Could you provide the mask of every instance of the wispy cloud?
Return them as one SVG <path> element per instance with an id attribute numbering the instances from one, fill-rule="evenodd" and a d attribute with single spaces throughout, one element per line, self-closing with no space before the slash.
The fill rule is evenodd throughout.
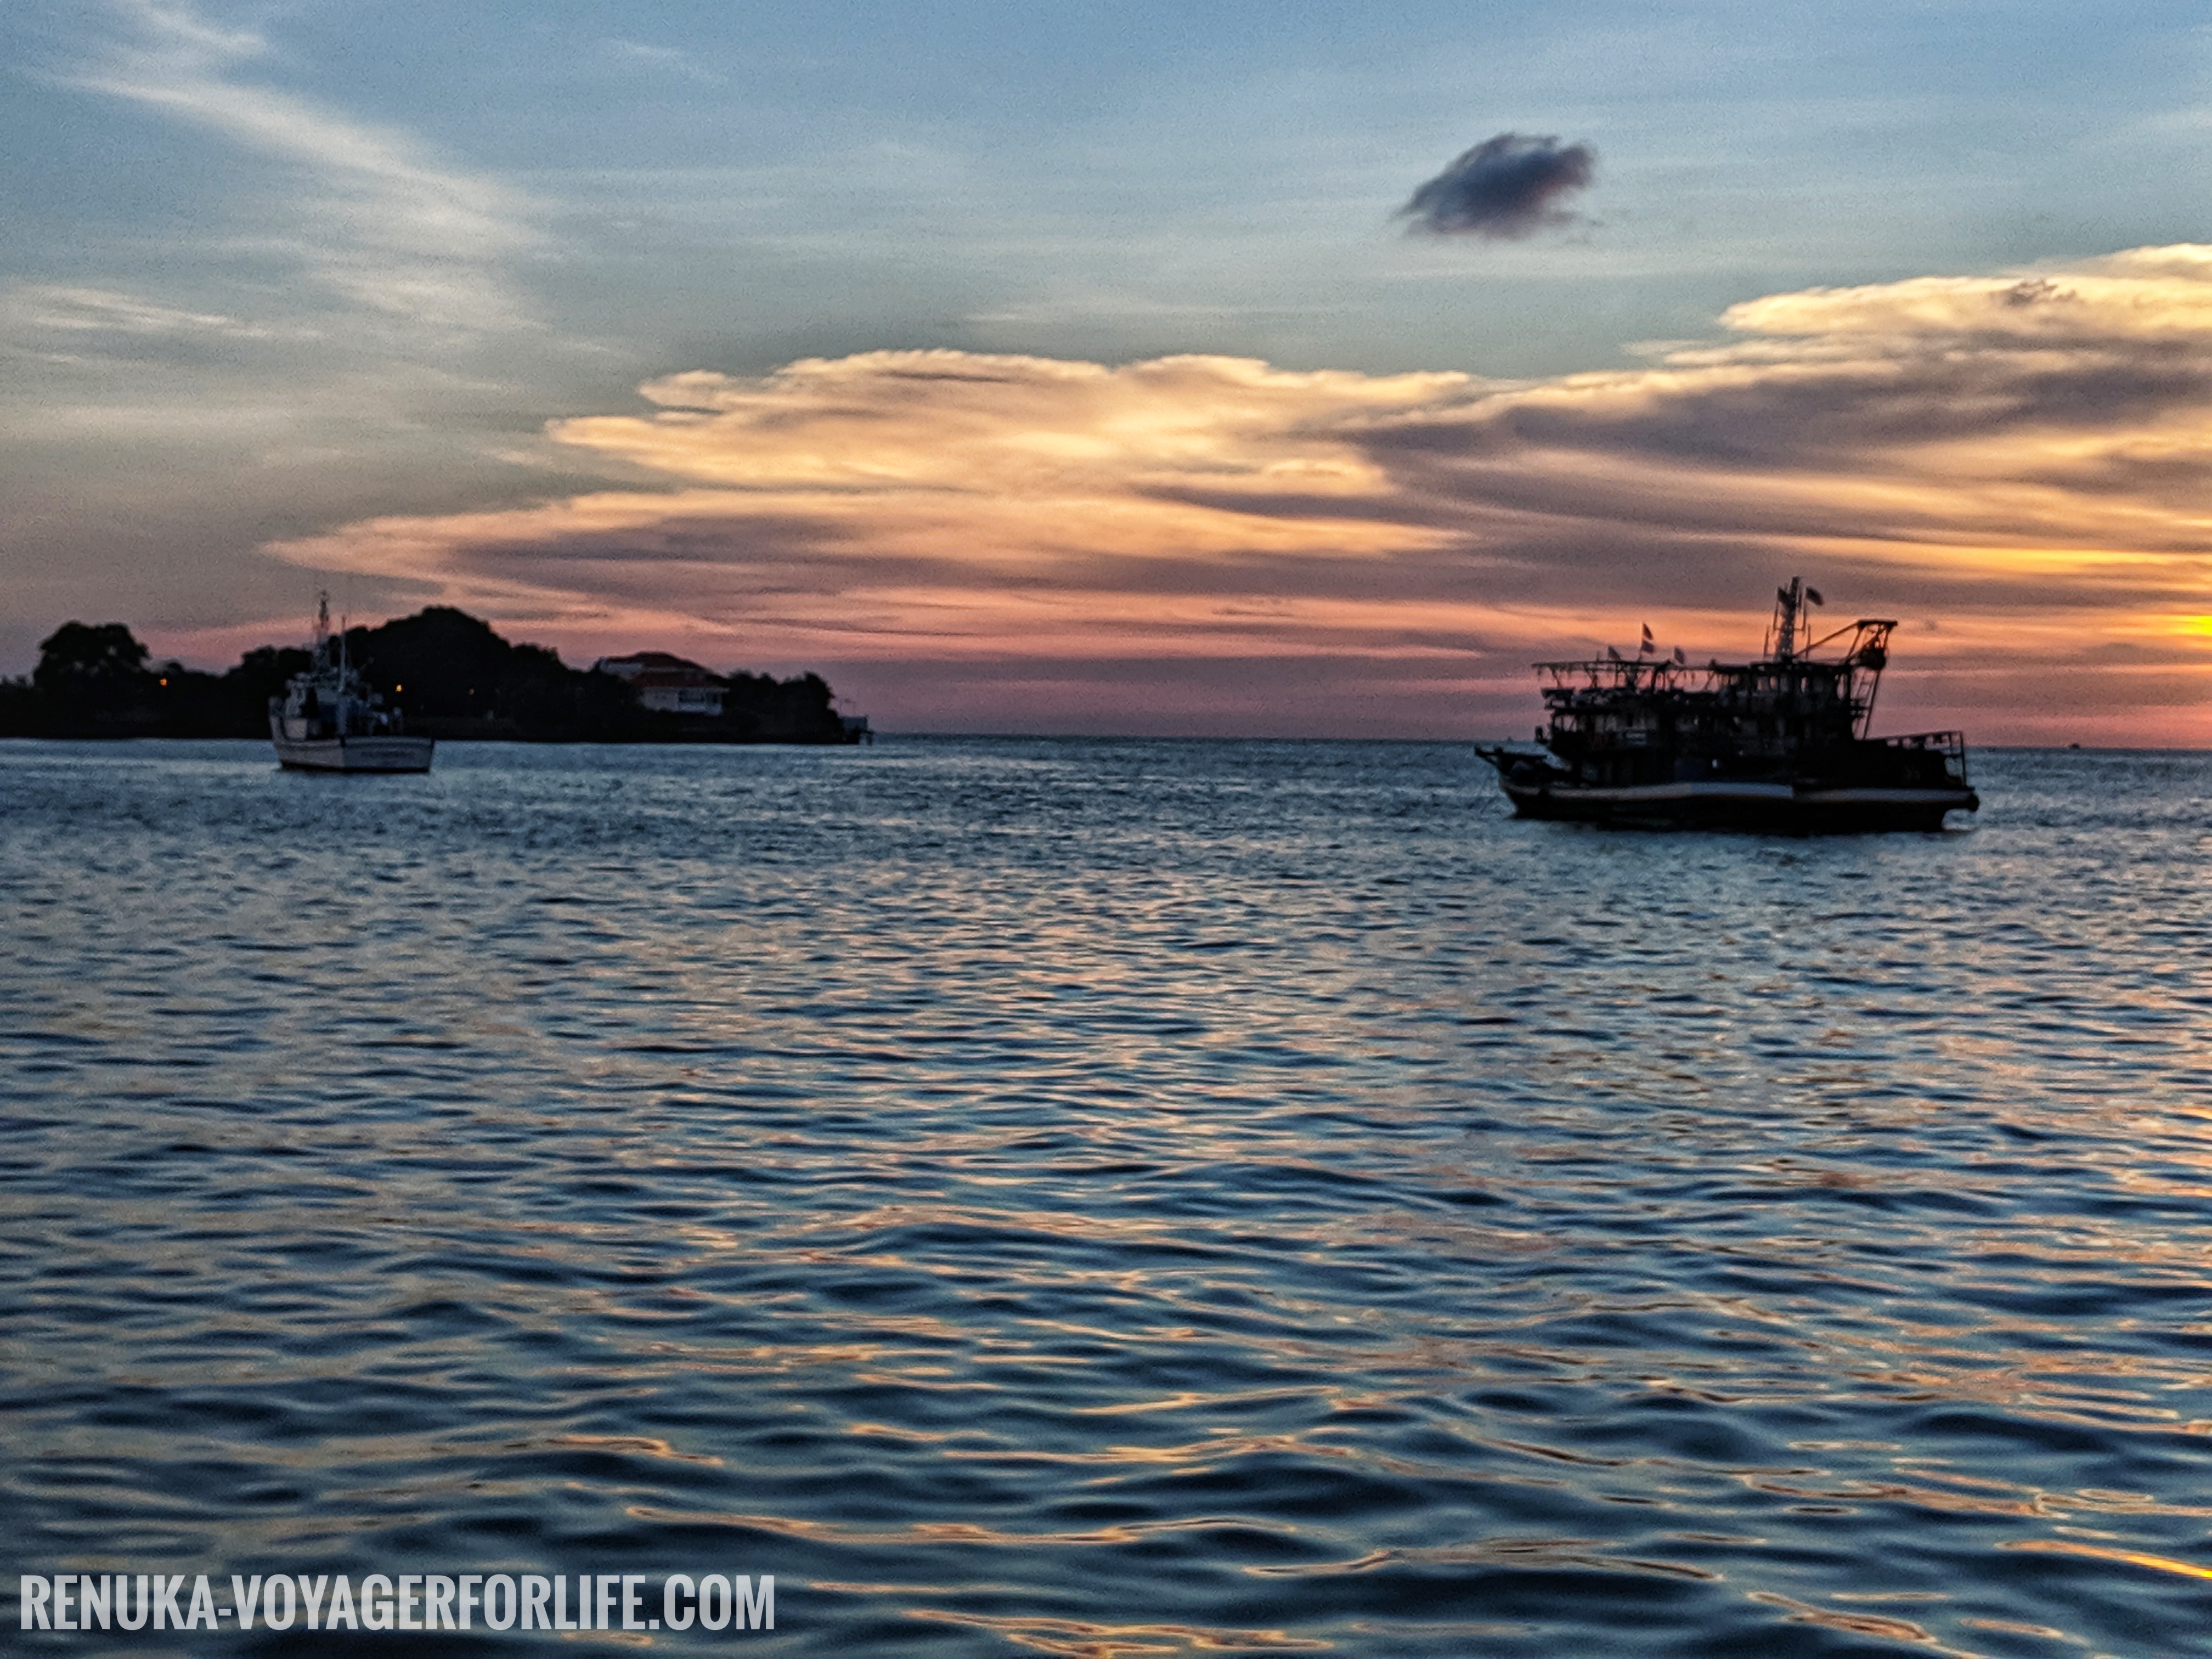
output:
<path id="1" fill-rule="evenodd" d="M 553 439 L 650 481 L 513 511 L 369 520 L 276 550 L 295 562 L 398 577 L 573 640 L 718 641 L 723 657 L 949 664 L 994 678 L 1011 661 L 1064 663 L 1071 719 L 1116 662 L 1146 661 L 1167 699 L 1240 661 L 1290 698 L 1358 661 L 1390 730 L 1515 707 L 1528 658 L 1632 637 L 1642 620 L 1701 655 L 1754 642 L 1757 601 L 1777 577 L 1802 569 L 1842 605 L 1905 617 L 1898 706 L 1953 714 L 2002 700 L 2011 736 L 2054 730 L 2212 742 L 2212 249 L 2137 249 L 2067 269 L 1772 295 L 1727 313 L 1728 339 L 1671 349 L 1650 367 L 1504 385 L 1456 374 L 1297 373 L 1240 358 L 1173 357 L 1120 366 L 938 351 L 801 361 L 765 377 L 681 374 L 642 387 L 649 410 L 554 422 Z"/>
<path id="2" fill-rule="evenodd" d="M 64 334 L 115 334 L 140 337 L 212 337 L 246 339 L 270 338 L 283 331 L 224 314 L 190 311 L 115 290 L 64 284 L 22 284 L 9 291 L 0 307 L 15 330 L 37 330 Z"/>
<path id="3" fill-rule="evenodd" d="M 702 84 L 721 84 L 726 78 L 702 67 L 688 53 L 678 48 L 644 43 L 620 37 L 608 37 L 599 42 L 599 51 L 611 63 L 627 68 L 674 76 Z"/>
<path id="4" fill-rule="evenodd" d="M 209 22 L 180 0 L 113 0 L 123 36 L 74 78 L 83 88 L 163 112 L 295 169 L 301 186 L 263 245 L 282 248 L 328 291 L 350 306 L 440 329 L 508 328 L 530 320 L 530 308 L 501 265 L 537 242 L 529 203 L 501 184 L 440 164 L 407 135 L 368 125 L 250 76 L 250 69 L 272 55 L 261 35 Z"/>
<path id="5" fill-rule="evenodd" d="M 1586 143 L 1561 144 L 1557 137 L 1534 137 L 1505 131 L 1464 152 L 1436 177 L 1419 185 L 1401 211 L 1412 233 L 1515 240 L 1577 222 L 1581 216 L 1561 205 L 1565 198 L 1587 187 L 1594 180 L 1596 155 Z"/>

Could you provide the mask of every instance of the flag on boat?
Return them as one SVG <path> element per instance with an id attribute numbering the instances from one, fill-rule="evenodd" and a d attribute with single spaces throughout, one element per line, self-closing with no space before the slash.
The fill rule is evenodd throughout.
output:
<path id="1" fill-rule="evenodd" d="M 1674 662 L 1679 665 L 1686 665 L 1686 657 L 1682 648 L 1679 647 L 1674 647 L 1673 655 Z"/>
<path id="2" fill-rule="evenodd" d="M 1825 602 L 1823 597 L 1817 589 L 1808 586 L 1805 590 L 1805 597 L 1814 605 L 1824 605 Z"/>
<path id="3" fill-rule="evenodd" d="M 1616 648 L 1609 645 L 1607 647 L 1607 653 L 1609 659 L 1618 663 L 1625 660 Z"/>
<path id="4" fill-rule="evenodd" d="M 1655 642 L 1653 635 L 1647 623 L 1642 626 L 1642 641 L 1639 653 L 1648 653 L 1654 648 Z"/>

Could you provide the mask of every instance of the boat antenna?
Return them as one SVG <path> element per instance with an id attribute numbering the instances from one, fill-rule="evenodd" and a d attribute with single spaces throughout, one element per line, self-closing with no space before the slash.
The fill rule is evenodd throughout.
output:
<path id="1" fill-rule="evenodd" d="M 1795 658 L 1796 620 L 1801 598 L 1801 579 L 1793 578 L 1789 586 L 1778 590 L 1777 608 L 1771 631 L 1769 647 L 1773 656 L 1780 661 L 1788 662 Z"/>

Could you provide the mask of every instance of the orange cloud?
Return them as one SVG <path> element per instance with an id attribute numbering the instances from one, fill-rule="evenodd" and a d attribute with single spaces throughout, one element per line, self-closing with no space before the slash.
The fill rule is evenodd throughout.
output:
<path id="1" fill-rule="evenodd" d="M 1644 368 L 1509 385 L 1454 373 L 1293 372 L 1246 360 L 1188 356 L 1119 366 L 927 350 L 798 362 L 763 378 L 684 373 L 642 387 L 649 410 L 555 422 L 550 435 L 635 481 L 528 508 L 358 523 L 276 550 L 295 562 L 407 579 L 444 598 L 583 648 L 664 641 L 730 660 L 835 663 L 902 698 L 932 664 L 942 678 L 1022 683 L 1031 729 L 1074 719 L 1204 726 L 1206 707 L 1243 730 L 1260 709 L 1315 729 L 1464 732 L 1524 725 L 1526 661 L 1655 629 L 1702 656 L 1752 646 L 1772 580 L 1802 569 L 1844 606 L 1904 618 L 1893 706 L 1995 738 L 2212 743 L 2212 645 L 2203 629 L 2212 566 L 2212 248 L 2140 249 L 2067 270 L 1770 295 L 1726 313 L 1732 339 L 1668 352 Z"/>
<path id="2" fill-rule="evenodd" d="M 1376 377 L 1340 371 L 1288 373 L 1251 360 L 1182 356 L 1110 368 L 1086 362 L 933 350 L 882 351 L 834 361 L 805 359 L 757 380 L 701 371 L 672 376 L 640 388 L 663 414 L 557 421 L 549 428 L 557 440 L 700 482 L 754 488 L 947 489 L 1043 496 L 1201 482 L 1224 488 L 1296 486 L 1331 494 L 1372 493 L 1387 483 L 1342 435 L 1364 418 L 1450 404 L 1476 383 L 1462 374 L 1438 373 Z"/>

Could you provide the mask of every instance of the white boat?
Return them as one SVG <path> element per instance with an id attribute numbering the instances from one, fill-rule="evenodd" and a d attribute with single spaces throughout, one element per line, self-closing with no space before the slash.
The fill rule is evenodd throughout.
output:
<path id="1" fill-rule="evenodd" d="M 434 739 L 405 733 L 403 715 L 368 687 L 348 661 L 343 629 L 332 633 L 327 593 L 319 603 L 311 666 L 289 681 L 284 695 L 270 700 L 269 711 L 271 739 L 282 766 L 289 769 L 370 773 L 421 773 L 431 769 Z"/>

